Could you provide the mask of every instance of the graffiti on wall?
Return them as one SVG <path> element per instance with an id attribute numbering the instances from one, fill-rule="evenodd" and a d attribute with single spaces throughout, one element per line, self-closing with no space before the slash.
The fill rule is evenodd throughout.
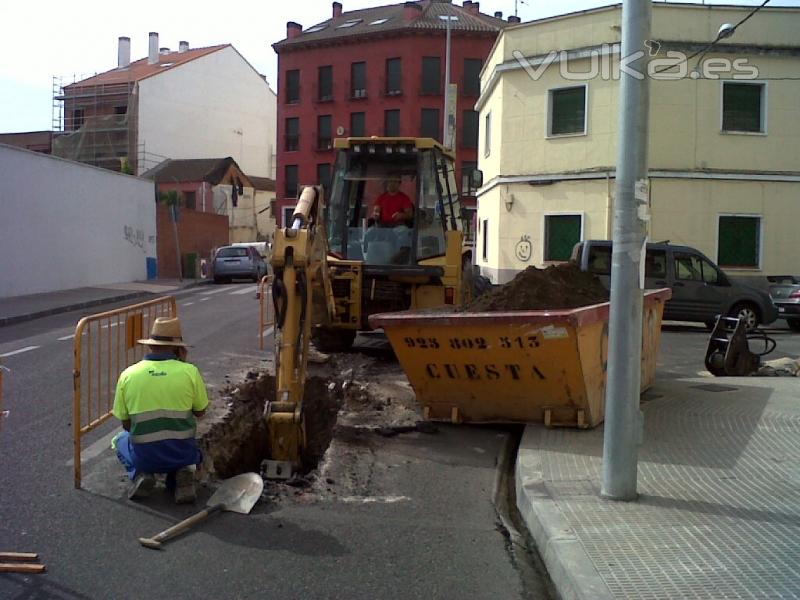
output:
<path id="1" fill-rule="evenodd" d="M 523 235 L 517 243 L 515 247 L 515 254 L 517 259 L 522 262 L 529 262 L 532 256 L 532 244 L 529 235 Z"/>
<path id="2" fill-rule="evenodd" d="M 144 249 L 145 236 L 143 231 L 139 229 L 134 230 L 134 228 L 126 225 L 124 228 L 124 238 L 131 244 L 140 248 Z"/>

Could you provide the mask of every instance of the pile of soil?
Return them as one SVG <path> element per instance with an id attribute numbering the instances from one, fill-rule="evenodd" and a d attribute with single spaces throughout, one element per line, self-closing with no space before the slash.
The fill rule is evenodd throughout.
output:
<path id="1" fill-rule="evenodd" d="M 566 263 L 541 269 L 532 266 L 521 272 L 511 281 L 482 295 L 466 306 L 464 310 L 468 312 L 489 312 L 523 310 L 567 309 L 596 304 L 608 301 L 609 295 L 601 281 L 593 274 L 581 271 L 575 263 Z"/>

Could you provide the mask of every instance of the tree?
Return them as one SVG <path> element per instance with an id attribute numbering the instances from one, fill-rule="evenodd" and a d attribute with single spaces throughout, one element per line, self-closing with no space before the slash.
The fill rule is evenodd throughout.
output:
<path id="1" fill-rule="evenodd" d="M 160 192 L 159 196 L 159 200 L 169 208 L 172 218 L 174 239 L 175 239 L 178 274 L 179 281 L 182 281 L 182 270 L 180 244 L 178 233 L 178 213 L 182 195 L 179 191 L 173 189 Z"/>

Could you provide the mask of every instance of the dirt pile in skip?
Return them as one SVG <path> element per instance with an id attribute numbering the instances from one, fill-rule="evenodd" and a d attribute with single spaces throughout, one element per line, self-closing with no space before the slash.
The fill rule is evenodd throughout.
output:
<path id="1" fill-rule="evenodd" d="M 573 263 L 566 263 L 541 269 L 531 266 L 517 275 L 513 280 L 482 295 L 466 306 L 464 310 L 468 312 L 486 312 L 528 310 L 567 309 L 596 304 L 608 301 L 608 292 L 600 280 L 590 273 L 582 271 Z"/>

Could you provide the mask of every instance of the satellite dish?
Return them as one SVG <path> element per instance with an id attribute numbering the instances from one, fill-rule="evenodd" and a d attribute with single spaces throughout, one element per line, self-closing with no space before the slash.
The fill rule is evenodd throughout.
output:
<path id="1" fill-rule="evenodd" d="M 338 126 L 336 130 L 336 134 L 339 136 L 343 135 L 345 131 L 344 127 L 340 125 L 341 126 Z"/>

